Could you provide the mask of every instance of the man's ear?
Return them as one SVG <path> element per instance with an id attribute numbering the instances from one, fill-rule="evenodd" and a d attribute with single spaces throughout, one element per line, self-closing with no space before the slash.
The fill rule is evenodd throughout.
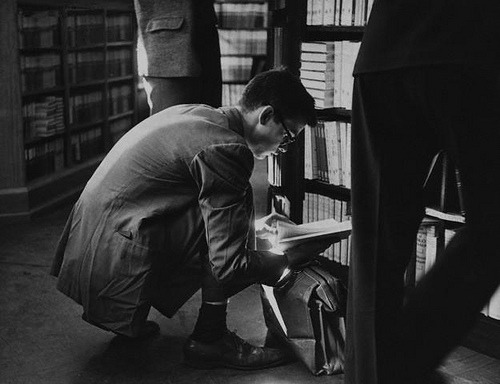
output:
<path id="1" fill-rule="evenodd" d="M 272 117 L 273 119 L 274 114 L 274 110 L 272 106 L 268 105 L 264 107 L 263 108 L 259 115 L 259 123 L 263 125 L 267 124 Z"/>

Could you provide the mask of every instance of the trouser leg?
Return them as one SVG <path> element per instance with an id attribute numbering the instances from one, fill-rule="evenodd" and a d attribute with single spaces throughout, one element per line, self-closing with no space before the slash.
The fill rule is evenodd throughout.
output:
<path id="1" fill-rule="evenodd" d="M 353 247 L 350 265 L 346 367 L 345 383 L 385 383 L 386 376 L 396 369 L 398 356 L 394 352 L 398 341 L 395 337 L 395 328 L 403 301 L 404 291 L 404 272 L 414 249 L 416 234 L 423 215 L 423 198 L 422 187 L 432 158 L 437 149 L 428 140 L 429 134 L 425 118 L 417 106 L 422 95 L 414 92 L 413 85 L 419 81 L 414 79 L 408 83 L 403 77 L 378 74 L 355 79 L 352 128 L 352 183 Z"/>
<path id="2" fill-rule="evenodd" d="M 500 281 L 500 255 L 495 245 L 496 231 L 500 219 L 497 180 L 500 174 L 500 158 L 497 154 L 500 143 L 498 108 L 500 97 L 497 75 L 492 71 L 465 69 L 452 66 L 399 71 L 369 75 L 356 81 L 354 102 L 352 152 L 353 246 L 348 311 L 348 342 L 346 383 L 399 383 L 407 376 L 413 377 L 435 368 L 473 325 L 475 317 L 488 300 Z M 411 164 L 427 165 L 432 154 L 444 148 L 461 170 L 468 224 L 452 241 L 434 267 L 419 283 L 406 305 L 402 306 L 402 289 L 404 268 L 412 252 L 422 206 L 420 185 L 425 169 Z"/>

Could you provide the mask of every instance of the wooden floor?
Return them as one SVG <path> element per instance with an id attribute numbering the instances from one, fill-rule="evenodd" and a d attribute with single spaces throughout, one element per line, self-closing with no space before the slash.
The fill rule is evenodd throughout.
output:
<path id="1" fill-rule="evenodd" d="M 455 377 L 469 380 L 473 383 L 490 384 L 500 384 L 500 360 L 478 353 L 464 347 L 460 347 L 452 353 L 443 366 L 442 371 Z"/>

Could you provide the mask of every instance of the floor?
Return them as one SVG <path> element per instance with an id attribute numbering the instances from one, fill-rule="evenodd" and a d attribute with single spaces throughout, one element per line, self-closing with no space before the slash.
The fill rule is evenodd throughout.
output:
<path id="1" fill-rule="evenodd" d="M 0 228 L 0 384 L 36 384 L 151 383 L 174 384 L 191 383 L 228 384 L 258 384 L 343 383 L 342 375 L 316 377 L 311 375 L 301 363 L 296 362 L 280 367 L 260 371 L 246 372 L 225 369 L 205 371 L 188 368 L 182 362 L 182 344 L 192 330 L 200 301 L 199 294 L 194 297 L 171 319 L 164 318 L 156 312 L 151 313 L 150 318 L 159 322 L 162 334 L 147 342 L 130 345 L 122 342 L 111 334 L 89 325 L 82 320 L 79 306 L 55 290 L 55 279 L 48 275 L 54 248 L 70 207 L 64 207 L 47 215 L 23 224 L 14 224 Z M 228 324 L 230 329 L 236 330 L 239 335 L 256 344 L 263 344 L 266 331 L 261 312 L 258 287 L 250 287 L 230 300 Z M 443 370 L 455 376 L 468 379 L 473 383 L 500 384 L 500 361 L 481 355 L 464 348 L 459 348 L 444 365 Z M 252 181 L 256 189 L 257 212 L 261 214 L 265 208 L 265 163 L 257 163 L 257 173 Z"/>

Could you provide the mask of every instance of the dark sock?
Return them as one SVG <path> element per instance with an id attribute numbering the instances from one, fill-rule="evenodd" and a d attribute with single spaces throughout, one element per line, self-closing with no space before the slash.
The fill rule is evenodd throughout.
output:
<path id="1" fill-rule="evenodd" d="M 216 305 L 203 302 L 200 308 L 198 318 L 193 332 L 191 336 L 191 339 L 202 342 L 210 343 L 222 338 L 227 329 L 226 322 L 226 314 L 227 304 L 220 305 Z"/>

